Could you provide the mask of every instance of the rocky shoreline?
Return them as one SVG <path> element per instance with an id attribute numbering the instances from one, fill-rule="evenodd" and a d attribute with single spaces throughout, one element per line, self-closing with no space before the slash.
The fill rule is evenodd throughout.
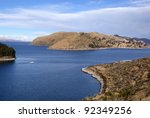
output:
<path id="1" fill-rule="evenodd" d="M 102 90 L 104 86 L 104 82 L 102 78 L 92 71 L 88 71 L 86 68 L 82 68 L 82 71 L 85 73 L 89 74 L 98 81 L 100 82 L 100 86 L 101 86 L 99 90 L 100 95 L 102 92 Z"/>
<path id="2" fill-rule="evenodd" d="M 15 58 L 11 57 L 0 57 L 0 62 L 10 62 L 15 61 Z"/>
<path id="3" fill-rule="evenodd" d="M 124 61 L 116 62 L 109 64 L 103 64 L 92 66 L 85 68 L 82 69 L 82 71 L 91 75 L 95 78 L 101 83 L 101 87 L 99 93 L 95 96 L 88 97 L 83 100 L 95 100 L 93 101 L 100 100 L 109 100 L 107 101 L 116 100 L 120 101 L 124 100 L 128 101 L 129 100 L 137 101 L 142 100 L 150 100 L 150 58 L 148 57 L 149 58 L 145 58 L 129 61 Z"/>

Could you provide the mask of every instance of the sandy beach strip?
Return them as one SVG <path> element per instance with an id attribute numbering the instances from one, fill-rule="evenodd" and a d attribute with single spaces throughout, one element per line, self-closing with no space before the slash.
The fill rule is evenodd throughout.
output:
<path id="1" fill-rule="evenodd" d="M 0 62 L 13 61 L 15 61 L 15 58 L 12 58 L 8 57 L 10 58 L 6 57 L 0 57 Z"/>

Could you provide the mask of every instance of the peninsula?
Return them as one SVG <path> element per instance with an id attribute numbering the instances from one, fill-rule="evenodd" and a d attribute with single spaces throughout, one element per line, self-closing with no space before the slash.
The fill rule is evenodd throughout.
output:
<path id="1" fill-rule="evenodd" d="M 7 45 L 0 43 L 0 62 L 5 62 L 14 61 L 16 57 L 15 54 L 15 50 L 12 48 L 7 46 Z"/>
<path id="2" fill-rule="evenodd" d="M 83 100 L 122 100 L 132 100 L 136 101 L 143 100 L 150 100 L 150 57 L 146 57 L 148 58 L 143 58 L 130 61 L 124 61 L 116 62 L 109 64 L 103 64 L 92 66 L 85 68 L 82 69 L 83 72 L 90 74 L 98 80 L 101 84 L 100 93 L 95 96 L 88 97 Z"/>
<path id="3" fill-rule="evenodd" d="M 129 38 L 116 36 L 114 35 L 108 35 L 96 32 L 84 33 L 86 32 L 57 32 L 50 35 L 39 37 L 33 40 L 32 44 L 34 45 L 41 46 L 48 46 L 49 49 L 66 50 L 90 50 L 94 49 L 109 48 L 144 48 L 149 46 L 143 41 L 139 40 L 130 40 Z"/>

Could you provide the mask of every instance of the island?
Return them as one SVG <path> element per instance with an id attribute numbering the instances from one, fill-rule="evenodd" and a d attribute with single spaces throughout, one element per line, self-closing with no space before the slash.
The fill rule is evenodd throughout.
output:
<path id="1" fill-rule="evenodd" d="M 99 93 L 95 96 L 91 96 L 84 99 L 85 100 L 89 100 L 89 101 L 93 100 L 94 101 L 99 100 L 116 101 L 120 100 L 121 101 L 129 101 L 150 100 L 150 57 L 144 57 L 146 58 L 137 59 L 130 61 L 131 60 L 125 61 L 121 61 L 108 64 L 101 64 L 87 67 L 82 69 L 82 71 L 91 75 L 97 79 L 100 82 L 101 86 Z"/>
<path id="2" fill-rule="evenodd" d="M 15 51 L 12 47 L 8 47 L 7 45 L 0 43 L 0 62 L 9 62 L 14 61 L 16 57 L 15 52 Z"/>
<path id="3" fill-rule="evenodd" d="M 137 40 L 125 37 L 123 37 L 116 35 L 108 35 L 96 32 L 91 32 L 87 33 L 83 32 L 57 32 L 50 35 L 39 37 L 33 40 L 32 44 L 34 45 L 41 46 L 48 46 L 49 49 L 64 50 L 90 50 L 94 49 L 111 48 L 144 48 L 148 47 L 147 43 L 141 40 Z"/>

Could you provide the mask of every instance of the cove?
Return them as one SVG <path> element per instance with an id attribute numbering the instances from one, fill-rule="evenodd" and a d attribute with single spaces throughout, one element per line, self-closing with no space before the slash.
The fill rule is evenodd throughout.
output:
<path id="1" fill-rule="evenodd" d="M 6 42 L 6 44 L 16 49 L 16 59 L 14 63 L 10 63 L 0 64 L 0 100 L 3 101 L 9 100 L 10 101 L 73 101 L 77 101 L 82 99 L 86 97 L 95 95 L 99 92 L 100 86 L 99 82 L 88 74 L 83 73 L 81 69 L 88 66 L 97 64 L 106 63 L 110 63 L 116 61 L 124 60 L 128 60 L 145 57 L 150 56 L 150 49 L 107 49 L 87 51 L 70 51 L 52 50 L 48 50 L 47 47 L 41 46 L 42 47 L 37 46 L 33 46 L 29 43 L 19 42 Z"/>

